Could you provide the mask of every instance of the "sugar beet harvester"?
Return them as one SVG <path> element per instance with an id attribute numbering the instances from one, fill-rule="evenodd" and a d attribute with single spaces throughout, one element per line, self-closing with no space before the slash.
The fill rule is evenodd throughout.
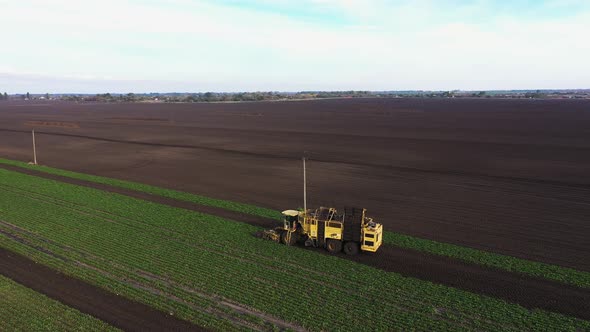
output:
<path id="1" fill-rule="evenodd" d="M 320 207 L 314 211 L 308 210 L 304 211 L 288 210 L 282 212 L 284 217 L 283 225 L 271 230 L 267 230 L 262 233 L 263 238 L 290 245 L 303 242 L 307 246 L 324 247 L 331 253 L 343 252 L 349 255 L 354 255 L 361 251 L 376 252 L 382 243 L 382 225 L 365 216 L 366 209 L 346 208 L 343 214 L 339 214 L 335 208 Z"/>
<path id="2" fill-rule="evenodd" d="M 283 218 L 283 225 L 270 230 L 266 230 L 261 233 L 262 238 L 289 245 L 293 245 L 299 242 L 305 243 L 306 246 L 323 247 L 333 254 L 342 251 L 349 255 L 356 255 L 360 250 L 370 252 L 376 252 L 381 245 L 383 228 L 381 224 L 375 222 L 370 218 L 366 217 L 366 209 L 345 208 L 344 213 L 339 214 L 335 208 L 320 207 L 314 211 L 307 209 L 306 180 L 306 159 L 303 157 L 303 187 L 304 207 L 303 211 L 291 210 L 282 211 Z"/>

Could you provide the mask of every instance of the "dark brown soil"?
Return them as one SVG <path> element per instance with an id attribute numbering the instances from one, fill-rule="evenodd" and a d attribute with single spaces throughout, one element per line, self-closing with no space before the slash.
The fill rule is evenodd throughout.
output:
<path id="1" fill-rule="evenodd" d="M 0 248 L 0 274 L 5 276 L 23 285 L 85 313 L 100 319 L 114 326 L 127 331 L 203 331 L 204 329 L 140 303 L 132 301 L 81 281 L 57 272 L 16 253 Z"/>
<path id="2" fill-rule="evenodd" d="M 365 254 L 353 257 L 341 254 L 342 258 L 349 259 L 390 272 L 395 272 L 403 275 L 462 289 L 472 292 L 499 298 L 530 308 L 538 308 L 561 313 L 584 319 L 590 320 L 590 289 L 583 289 L 551 281 L 484 267 L 449 258 L 423 253 L 408 249 L 389 246 L 382 246 L 377 254 Z M 221 209 L 162 197 L 126 189 L 34 171 L 0 164 L 0 168 L 3 168 L 68 183 L 100 189 L 154 202 L 215 215 L 259 226 L 271 228 L 276 226 L 276 221 Z M 329 254 L 321 249 L 311 249 L 324 254 Z"/>

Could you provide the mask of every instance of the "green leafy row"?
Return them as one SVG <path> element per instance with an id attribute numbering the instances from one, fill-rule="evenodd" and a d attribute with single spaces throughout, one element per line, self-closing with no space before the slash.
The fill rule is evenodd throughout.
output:
<path id="1" fill-rule="evenodd" d="M 0 330 L 5 331 L 120 331 L 102 321 L 74 309 L 49 298 L 42 294 L 36 292 L 0 275 Z"/>
<path id="2" fill-rule="evenodd" d="M 125 296 L 171 312 L 180 317 L 217 330 L 224 330 L 275 325 L 280 328 L 294 329 L 347 331 L 371 329 L 377 331 L 406 330 L 472 330 L 513 331 L 546 329 L 589 330 L 590 322 L 540 310 L 530 310 L 499 300 L 386 272 L 336 257 L 321 255 L 314 251 L 282 246 L 252 236 L 257 227 L 212 216 L 84 187 L 76 186 L 0 169 L 0 234 L 0 244 L 36 258 L 44 263 Z M 237 319 L 243 324 L 234 326 Z"/>
<path id="3" fill-rule="evenodd" d="M 424 239 L 402 234 L 386 231 L 383 243 L 449 257 L 468 262 L 547 279 L 590 289 L 590 273 L 560 266 L 538 262 L 451 244 Z M 239 203 L 209 198 L 203 196 L 132 182 L 79 173 L 42 166 L 32 166 L 19 161 L 0 159 L 0 163 L 24 168 L 28 168 L 52 174 L 139 191 L 170 198 L 241 212 L 268 218 L 280 218 L 280 213 L 270 209 Z"/>

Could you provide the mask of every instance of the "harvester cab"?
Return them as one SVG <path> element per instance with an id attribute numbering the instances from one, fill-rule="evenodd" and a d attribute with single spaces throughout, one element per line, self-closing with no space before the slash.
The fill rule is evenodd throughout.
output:
<path id="1" fill-rule="evenodd" d="M 294 245 L 303 235 L 303 230 L 301 226 L 300 218 L 300 212 L 295 210 L 286 210 L 282 212 L 283 218 L 281 226 L 276 227 L 273 229 L 263 231 L 260 235 L 262 238 L 274 241 L 279 243 L 283 243 L 287 245 Z"/>
<path id="2" fill-rule="evenodd" d="M 299 211 L 293 210 L 286 210 L 281 213 L 284 217 L 284 230 L 288 231 L 291 230 L 295 230 L 300 226 L 299 219 Z"/>

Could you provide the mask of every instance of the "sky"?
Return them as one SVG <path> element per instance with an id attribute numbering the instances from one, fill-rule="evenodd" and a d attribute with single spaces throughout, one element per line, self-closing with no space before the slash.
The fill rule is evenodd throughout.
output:
<path id="1" fill-rule="evenodd" d="M 73 93 L 289 91 L 330 90 L 465 90 L 590 88 L 590 0 L 508 0 L 504 1 L 422 0 L 216 0 L 144 0 L 71 1 L 67 0 L 0 0 L 0 92 L 17 93 Z"/>

